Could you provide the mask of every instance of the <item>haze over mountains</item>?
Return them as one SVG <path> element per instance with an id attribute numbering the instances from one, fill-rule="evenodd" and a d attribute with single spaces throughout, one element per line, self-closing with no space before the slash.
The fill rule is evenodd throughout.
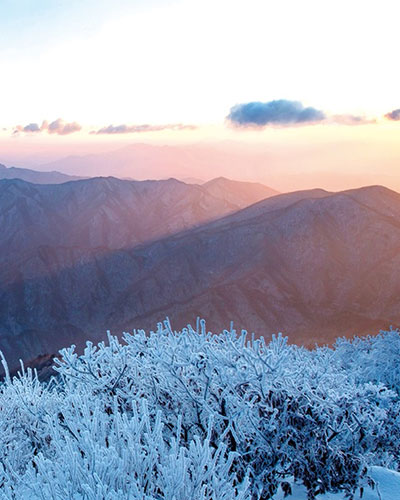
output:
<path id="1" fill-rule="evenodd" d="M 8 167 L 0 163 L 0 179 L 13 179 L 17 178 L 28 182 L 40 184 L 57 184 L 80 179 L 83 177 L 67 175 L 57 171 L 40 171 L 29 169 L 24 168 Z"/>
<path id="2" fill-rule="evenodd" d="M 268 141 L 249 143 L 238 140 L 205 140 L 195 143 L 180 143 L 164 145 L 153 143 L 135 143 L 123 146 L 119 141 L 96 144 L 82 143 L 48 146 L 44 149 L 37 144 L 34 152 L 31 147 L 21 150 L 1 151 L 0 163 L 25 167 L 45 171 L 55 170 L 66 174 L 83 177 L 108 176 L 137 180 L 175 178 L 188 182 L 201 183 L 220 176 L 242 180 L 256 181 L 272 186 L 282 192 L 318 188 L 336 191 L 369 185 L 382 184 L 399 191 L 400 186 L 396 172 L 387 168 L 389 151 L 382 152 L 379 156 L 380 170 L 375 169 L 378 159 L 374 150 L 366 154 L 365 141 L 358 147 L 350 143 L 331 143 L 328 152 L 323 144 L 311 147 L 306 136 L 299 144 L 288 147 L 286 141 L 279 143 Z M 296 138 L 301 131 L 296 131 Z"/>
<path id="3" fill-rule="evenodd" d="M 396 172 L 387 168 L 389 151 L 381 152 L 379 156 L 380 170 L 375 169 L 378 159 L 374 150 L 367 153 L 365 141 L 358 147 L 351 143 L 335 143 L 310 147 L 307 137 L 303 137 L 303 142 L 289 147 L 286 141 L 276 144 L 272 141 L 249 143 L 234 140 L 207 142 L 171 144 L 166 145 L 137 143 L 124 146 L 113 144 L 116 149 L 88 154 L 83 150 L 78 154 L 69 155 L 67 150 L 64 157 L 60 158 L 61 150 L 54 152 L 51 161 L 36 160 L 34 164 L 25 157 L 13 162 L 41 170 L 56 170 L 68 174 L 89 177 L 110 175 L 121 178 L 130 178 L 138 180 L 174 177 L 183 180 L 191 178 L 207 181 L 220 176 L 231 178 L 256 181 L 272 186 L 282 192 L 301 190 L 319 187 L 334 191 L 360 187 L 367 185 L 384 184 L 399 192 L 400 186 Z M 297 130 L 295 136 L 303 133 Z"/>
<path id="4" fill-rule="evenodd" d="M 266 171 L 268 155 L 263 151 L 249 150 L 229 141 L 229 148 L 225 143 L 219 144 L 161 145 L 137 143 L 107 152 L 78 156 L 70 156 L 40 165 L 39 170 L 57 170 L 72 175 L 97 176 L 113 176 L 123 178 L 147 179 L 152 178 L 166 178 L 173 177 L 181 179 L 191 178 L 209 180 L 217 176 L 231 177 L 233 172 L 240 173 L 252 177 L 250 171 Z"/>

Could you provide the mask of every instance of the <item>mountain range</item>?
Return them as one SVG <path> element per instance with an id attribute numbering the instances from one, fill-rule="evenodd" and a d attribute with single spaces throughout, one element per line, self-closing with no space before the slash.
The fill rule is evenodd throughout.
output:
<path id="1" fill-rule="evenodd" d="M 103 304 L 94 302 L 78 305 L 72 302 L 79 296 L 82 285 L 94 298 L 98 284 L 91 292 L 81 281 L 86 274 L 89 283 L 93 277 L 108 287 L 103 279 L 108 279 L 99 268 L 93 273 L 88 267 L 104 257 L 127 252 L 141 245 L 193 228 L 234 212 L 261 199 L 278 194 L 272 189 L 256 183 L 244 183 L 218 178 L 202 185 L 186 184 L 175 179 L 155 181 L 129 181 L 109 177 L 80 180 L 58 184 L 34 184 L 18 179 L 0 181 L 0 329 L 0 348 L 8 354 L 8 358 L 15 361 L 20 356 L 26 359 L 59 347 L 72 339 L 77 343 L 82 342 L 87 332 L 92 335 L 94 318 L 103 309 Z M 118 280 L 125 271 L 117 264 L 106 271 L 114 274 L 116 289 L 120 287 Z M 92 321 L 78 325 L 75 321 L 84 310 L 92 317 Z M 82 338 L 76 338 L 75 332 L 82 332 Z M 60 331 L 60 337 L 53 332 Z"/>
<path id="2" fill-rule="evenodd" d="M 20 179 L 31 183 L 42 184 L 57 184 L 75 180 L 81 179 L 83 177 L 64 174 L 58 171 L 40 171 L 24 168 L 10 167 L 0 164 L 0 179 Z"/>
<path id="3" fill-rule="evenodd" d="M 206 318 L 210 328 L 216 330 L 229 327 L 231 320 L 238 329 L 244 327 L 266 337 L 281 330 L 292 342 L 308 344 L 332 342 L 338 336 L 373 333 L 400 323 L 400 195 L 379 185 L 335 193 L 317 189 L 278 195 L 268 187 L 220 178 L 201 185 L 191 185 L 172 179 L 161 181 L 129 181 L 112 178 L 96 178 L 55 185 L 35 185 L 19 180 L 0 180 L 0 346 L 11 363 L 53 352 L 71 342 L 81 347 L 87 339 L 97 340 L 104 338 L 106 328 L 116 334 L 135 328 L 150 328 L 169 315 L 177 329 L 198 317 Z"/>

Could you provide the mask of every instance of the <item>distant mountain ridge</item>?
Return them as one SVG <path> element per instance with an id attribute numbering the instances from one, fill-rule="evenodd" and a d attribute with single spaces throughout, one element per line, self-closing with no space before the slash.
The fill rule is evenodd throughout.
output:
<path id="1" fill-rule="evenodd" d="M 264 152 L 251 150 L 251 161 L 249 157 L 249 152 L 231 144 L 229 148 L 216 144 L 163 145 L 136 143 L 111 151 L 93 154 L 69 156 L 40 165 L 40 170 L 58 170 L 72 175 L 99 176 L 113 176 L 121 178 L 148 179 L 162 179 L 173 177 L 189 183 L 200 179 L 209 180 L 217 176 L 231 177 L 233 171 L 239 173 L 244 172 L 244 165 L 248 165 L 250 161 L 255 166 L 245 173 L 249 176 L 259 177 L 258 173 L 265 168 L 268 157 Z"/>
<path id="2" fill-rule="evenodd" d="M 246 207 L 266 198 L 280 194 L 279 192 L 260 183 L 252 182 L 235 181 L 224 177 L 218 177 L 207 182 L 201 185 L 207 190 L 207 192 L 218 198 L 222 198 L 228 200 L 242 208 Z"/>
<path id="3" fill-rule="evenodd" d="M 68 175 L 57 171 L 38 171 L 30 169 L 13 167 L 7 167 L 0 163 L 0 179 L 18 179 L 37 184 L 57 184 L 75 180 L 82 179 L 82 177 L 72 175 Z"/>

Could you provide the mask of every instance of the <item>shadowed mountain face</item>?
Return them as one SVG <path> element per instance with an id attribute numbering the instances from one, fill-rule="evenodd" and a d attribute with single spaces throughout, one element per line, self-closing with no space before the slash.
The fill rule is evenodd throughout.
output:
<path id="1" fill-rule="evenodd" d="M 110 295 L 126 286 L 125 279 L 136 269 L 131 260 L 120 262 L 120 258 L 138 246 L 194 227 L 237 211 L 244 206 L 276 193 L 272 189 L 256 184 L 244 184 L 226 179 L 218 179 L 209 186 L 189 185 L 174 179 L 159 181 L 126 181 L 113 178 L 95 178 L 54 185 L 35 185 L 17 179 L 0 181 L 0 348 L 6 351 L 10 360 L 20 356 L 30 358 L 73 341 L 78 343 L 93 331 L 92 327 L 102 315 L 103 303 L 95 299 L 97 291 L 112 288 L 105 294 Z M 83 324 L 79 324 L 75 321 L 82 311 Z M 90 292 L 92 279 L 100 280 Z M 84 298 L 80 293 L 84 291 L 90 294 Z M 85 318 L 86 313 L 91 319 Z"/>
<path id="2" fill-rule="evenodd" d="M 156 319 L 168 315 L 180 326 L 198 315 L 208 318 L 211 328 L 220 328 L 234 320 L 235 324 L 266 335 L 280 331 L 288 334 L 291 341 L 311 345 L 315 342 L 329 342 L 342 335 L 376 333 L 379 329 L 400 324 L 400 195 L 381 187 L 374 187 L 333 194 L 317 190 L 278 196 L 259 203 L 233 215 L 203 227 L 137 250 L 132 255 L 143 260 L 143 267 L 138 280 L 141 284 L 129 298 L 130 308 L 136 307 L 136 315 L 117 326 L 116 330 L 133 326 L 151 326 Z M 143 291 L 150 289 L 155 276 L 158 289 L 152 303 L 153 311 L 146 311 L 147 298 Z"/>
<path id="3" fill-rule="evenodd" d="M 0 179 L 20 179 L 31 183 L 38 184 L 57 184 L 80 179 L 82 177 L 68 175 L 57 171 L 50 171 L 42 172 L 29 169 L 12 167 L 7 167 L 1 164 L 0 165 Z"/>
<path id="4" fill-rule="evenodd" d="M 381 328 L 400 324 L 400 195 L 383 187 L 371 187 L 338 193 L 314 190 L 275 196 L 219 219 L 151 242 L 121 240 L 126 246 L 65 245 L 74 235 L 63 240 L 64 233 L 59 231 L 56 237 L 64 242 L 58 246 L 54 244 L 34 249 L 23 255 L 14 249 L 20 260 L 12 276 L 9 265 L 2 267 L 0 306 L 1 347 L 12 361 L 16 361 L 16 353 L 30 359 L 43 352 L 52 352 L 71 341 L 81 346 L 84 340 L 103 338 L 107 327 L 115 333 L 134 328 L 151 327 L 168 315 L 177 327 L 194 320 L 199 315 L 208 319 L 210 329 L 222 329 L 234 321 L 237 328 L 243 327 L 267 336 L 282 330 L 294 342 L 328 342 L 341 335 L 375 333 Z M 182 202 L 181 183 L 166 180 L 179 190 L 171 197 Z M 170 212 L 163 206 L 157 217 L 171 220 Z M 112 219 L 118 236 L 123 216 Z M 114 207 L 113 198 L 109 192 L 102 202 L 95 204 L 97 212 L 107 198 Z M 76 227 L 82 226 L 83 214 L 74 213 Z M 93 180 L 114 185 L 115 179 Z M 39 209 L 33 219 L 44 218 Z M 86 181 L 70 184 L 84 186 Z M 137 220 L 146 216 L 143 210 Z M 11 243 L 18 235 L 9 236 Z M 205 206 L 197 201 L 195 206 Z"/>

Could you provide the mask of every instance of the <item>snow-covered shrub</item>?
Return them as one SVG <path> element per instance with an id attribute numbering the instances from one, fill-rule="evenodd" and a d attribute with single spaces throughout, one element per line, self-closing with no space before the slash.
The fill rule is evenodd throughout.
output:
<path id="1" fill-rule="evenodd" d="M 335 357 L 337 361 L 344 369 L 349 371 L 355 378 L 357 382 L 365 382 L 382 383 L 387 387 L 400 393 L 400 332 L 394 328 L 387 332 L 381 331 L 377 336 L 357 337 L 352 340 L 341 338 L 336 341 L 335 348 Z"/>
<path id="2" fill-rule="evenodd" d="M 398 332 L 381 333 L 377 338 L 342 340 L 334 347 L 311 350 L 289 345 L 280 334 L 267 344 L 263 339 L 247 339 L 246 331 L 238 335 L 233 329 L 216 336 L 206 331 L 204 320 L 178 333 L 172 330 L 168 320 L 159 324 L 157 332 L 124 334 L 122 343 L 110 335 L 108 343 L 88 344 L 82 355 L 77 355 L 73 347 L 61 350 L 62 358 L 55 360 L 59 376 L 48 384 L 40 383 L 30 370 L 11 380 L 7 377 L 0 389 L 0 498 L 109 499 L 119 498 L 162 499 L 269 499 L 280 486 L 289 490 L 288 476 L 306 485 L 310 500 L 321 492 L 343 490 L 352 496 L 367 465 L 380 464 L 399 467 L 400 409 L 397 379 L 384 370 L 381 358 L 388 358 L 394 369 L 400 358 L 393 345 L 400 344 Z"/>

